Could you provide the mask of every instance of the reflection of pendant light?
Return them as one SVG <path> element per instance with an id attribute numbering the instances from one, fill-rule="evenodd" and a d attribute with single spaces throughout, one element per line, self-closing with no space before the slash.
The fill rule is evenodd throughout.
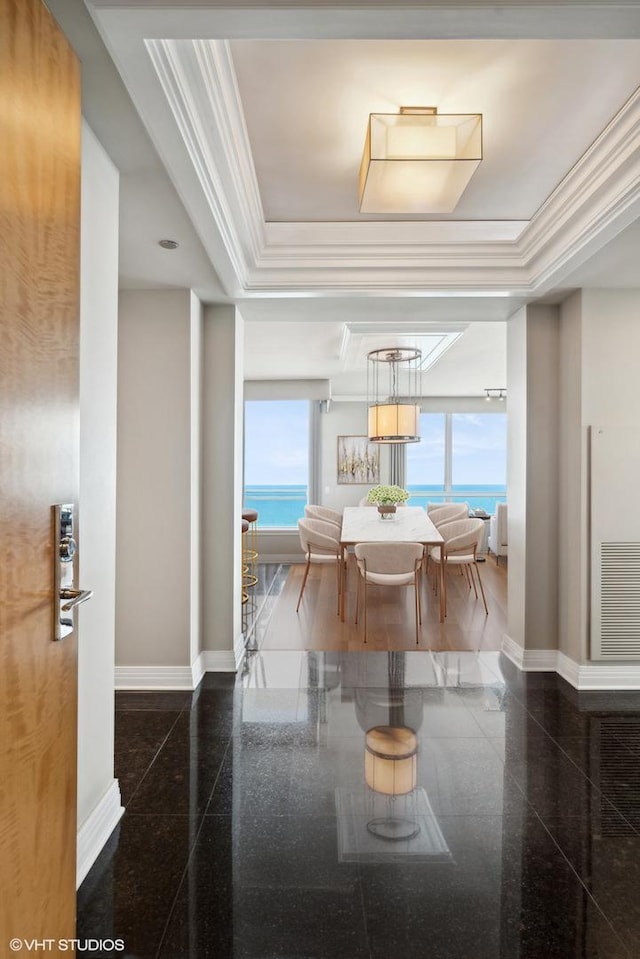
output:
<path id="1" fill-rule="evenodd" d="M 365 780 L 368 786 L 376 792 L 389 796 L 403 795 L 410 792 L 416 787 L 417 777 L 417 738 L 414 731 L 406 727 L 379 726 L 373 728 L 366 733 L 365 772 Z"/>
<path id="2" fill-rule="evenodd" d="M 417 737 L 415 732 L 407 727 L 377 726 L 367 731 L 365 742 L 365 782 L 374 792 L 390 797 L 392 804 L 396 796 L 404 796 L 410 793 L 417 787 Z M 368 822 L 367 829 L 379 838 L 391 841 L 409 840 L 416 837 L 420 831 L 419 825 L 413 820 L 397 816 L 392 806 L 391 815 Z"/>
<path id="3" fill-rule="evenodd" d="M 420 394 L 419 383 L 421 356 L 421 350 L 413 348 L 391 347 L 368 352 L 367 381 L 368 411 L 368 435 L 371 442 L 394 444 L 419 442 L 419 416 L 420 410 L 417 399 Z"/>

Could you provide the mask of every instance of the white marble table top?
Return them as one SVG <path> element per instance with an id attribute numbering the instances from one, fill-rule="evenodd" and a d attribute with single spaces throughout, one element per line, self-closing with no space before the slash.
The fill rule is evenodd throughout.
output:
<path id="1" fill-rule="evenodd" d="M 343 513 L 341 543 L 347 545 L 364 542 L 416 542 L 428 545 L 440 545 L 444 540 L 422 507 L 398 507 L 393 519 L 383 520 L 375 507 L 363 507 L 345 507 Z"/>

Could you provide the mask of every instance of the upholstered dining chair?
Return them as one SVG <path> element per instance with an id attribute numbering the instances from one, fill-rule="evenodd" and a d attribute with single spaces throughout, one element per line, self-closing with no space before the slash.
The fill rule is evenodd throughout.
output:
<path id="1" fill-rule="evenodd" d="M 298 520 L 298 528 L 301 545 L 305 555 L 306 565 L 296 608 L 296 612 L 298 612 L 311 565 L 326 565 L 335 564 L 337 572 L 337 592 L 338 614 L 340 610 L 340 591 L 341 587 L 340 564 L 340 529 L 334 524 L 319 519 L 309 518 Z"/>
<path id="2" fill-rule="evenodd" d="M 432 547 L 429 554 L 430 561 L 438 565 L 443 562 L 445 574 L 448 568 L 453 566 L 462 568 L 466 571 L 469 588 L 473 587 L 476 598 L 478 597 L 474 573 L 480 588 L 486 614 L 488 615 L 488 608 L 479 569 L 477 562 L 477 552 L 483 540 L 484 532 L 484 520 L 475 518 L 463 518 L 441 525 L 438 530 L 444 540 L 443 546 Z M 445 575 L 443 579 L 445 617 L 447 604 L 447 579 Z"/>
<path id="3" fill-rule="evenodd" d="M 342 513 L 338 511 L 328 507 L 313 504 L 305 505 L 305 517 L 310 518 L 317 519 L 332 523 L 341 529 L 342 525 Z"/>
<path id="4" fill-rule="evenodd" d="M 419 641 L 419 627 L 421 623 L 420 584 L 420 575 L 424 551 L 424 544 L 413 542 L 381 542 L 379 543 L 360 543 L 355 546 L 355 557 L 359 573 L 356 603 L 356 614 L 355 621 L 357 625 L 360 605 L 361 584 L 364 591 L 364 642 L 367 643 L 367 597 L 369 585 L 397 586 L 413 586 L 415 593 L 415 625 L 416 645 Z"/>
<path id="5" fill-rule="evenodd" d="M 468 517 L 468 505 L 465 503 L 452 503 L 450 504 L 444 504 L 435 508 L 428 510 L 428 515 L 434 525 L 438 528 L 445 523 L 448 523 L 461 518 Z"/>

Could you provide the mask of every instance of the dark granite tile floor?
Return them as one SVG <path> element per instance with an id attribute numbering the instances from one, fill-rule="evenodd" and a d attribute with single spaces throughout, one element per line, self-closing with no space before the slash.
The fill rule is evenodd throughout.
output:
<path id="1" fill-rule="evenodd" d="M 445 653 L 254 653 L 237 677 L 208 674 L 194 693 L 118 693 L 117 702 L 116 773 L 123 787 L 125 815 L 78 892 L 78 938 L 124 939 L 128 959 L 455 959 L 636 959 L 640 954 L 640 692 L 581 696 L 553 674 L 520 674 L 497 653 L 457 654 L 455 671 Z M 392 795 L 371 789 L 365 782 L 365 735 L 373 726 L 412 728 L 418 739 L 414 789 Z"/>

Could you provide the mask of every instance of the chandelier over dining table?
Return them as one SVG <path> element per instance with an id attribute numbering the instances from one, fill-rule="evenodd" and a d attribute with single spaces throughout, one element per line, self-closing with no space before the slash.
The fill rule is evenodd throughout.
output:
<path id="1" fill-rule="evenodd" d="M 371 350 L 367 355 L 367 380 L 368 436 L 372 443 L 398 444 L 419 442 L 419 419 L 420 409 L 418 401 L 421 394 L 420 381 L 422 357 L 421 350 L 413 347 L 394 347 Z"/>

